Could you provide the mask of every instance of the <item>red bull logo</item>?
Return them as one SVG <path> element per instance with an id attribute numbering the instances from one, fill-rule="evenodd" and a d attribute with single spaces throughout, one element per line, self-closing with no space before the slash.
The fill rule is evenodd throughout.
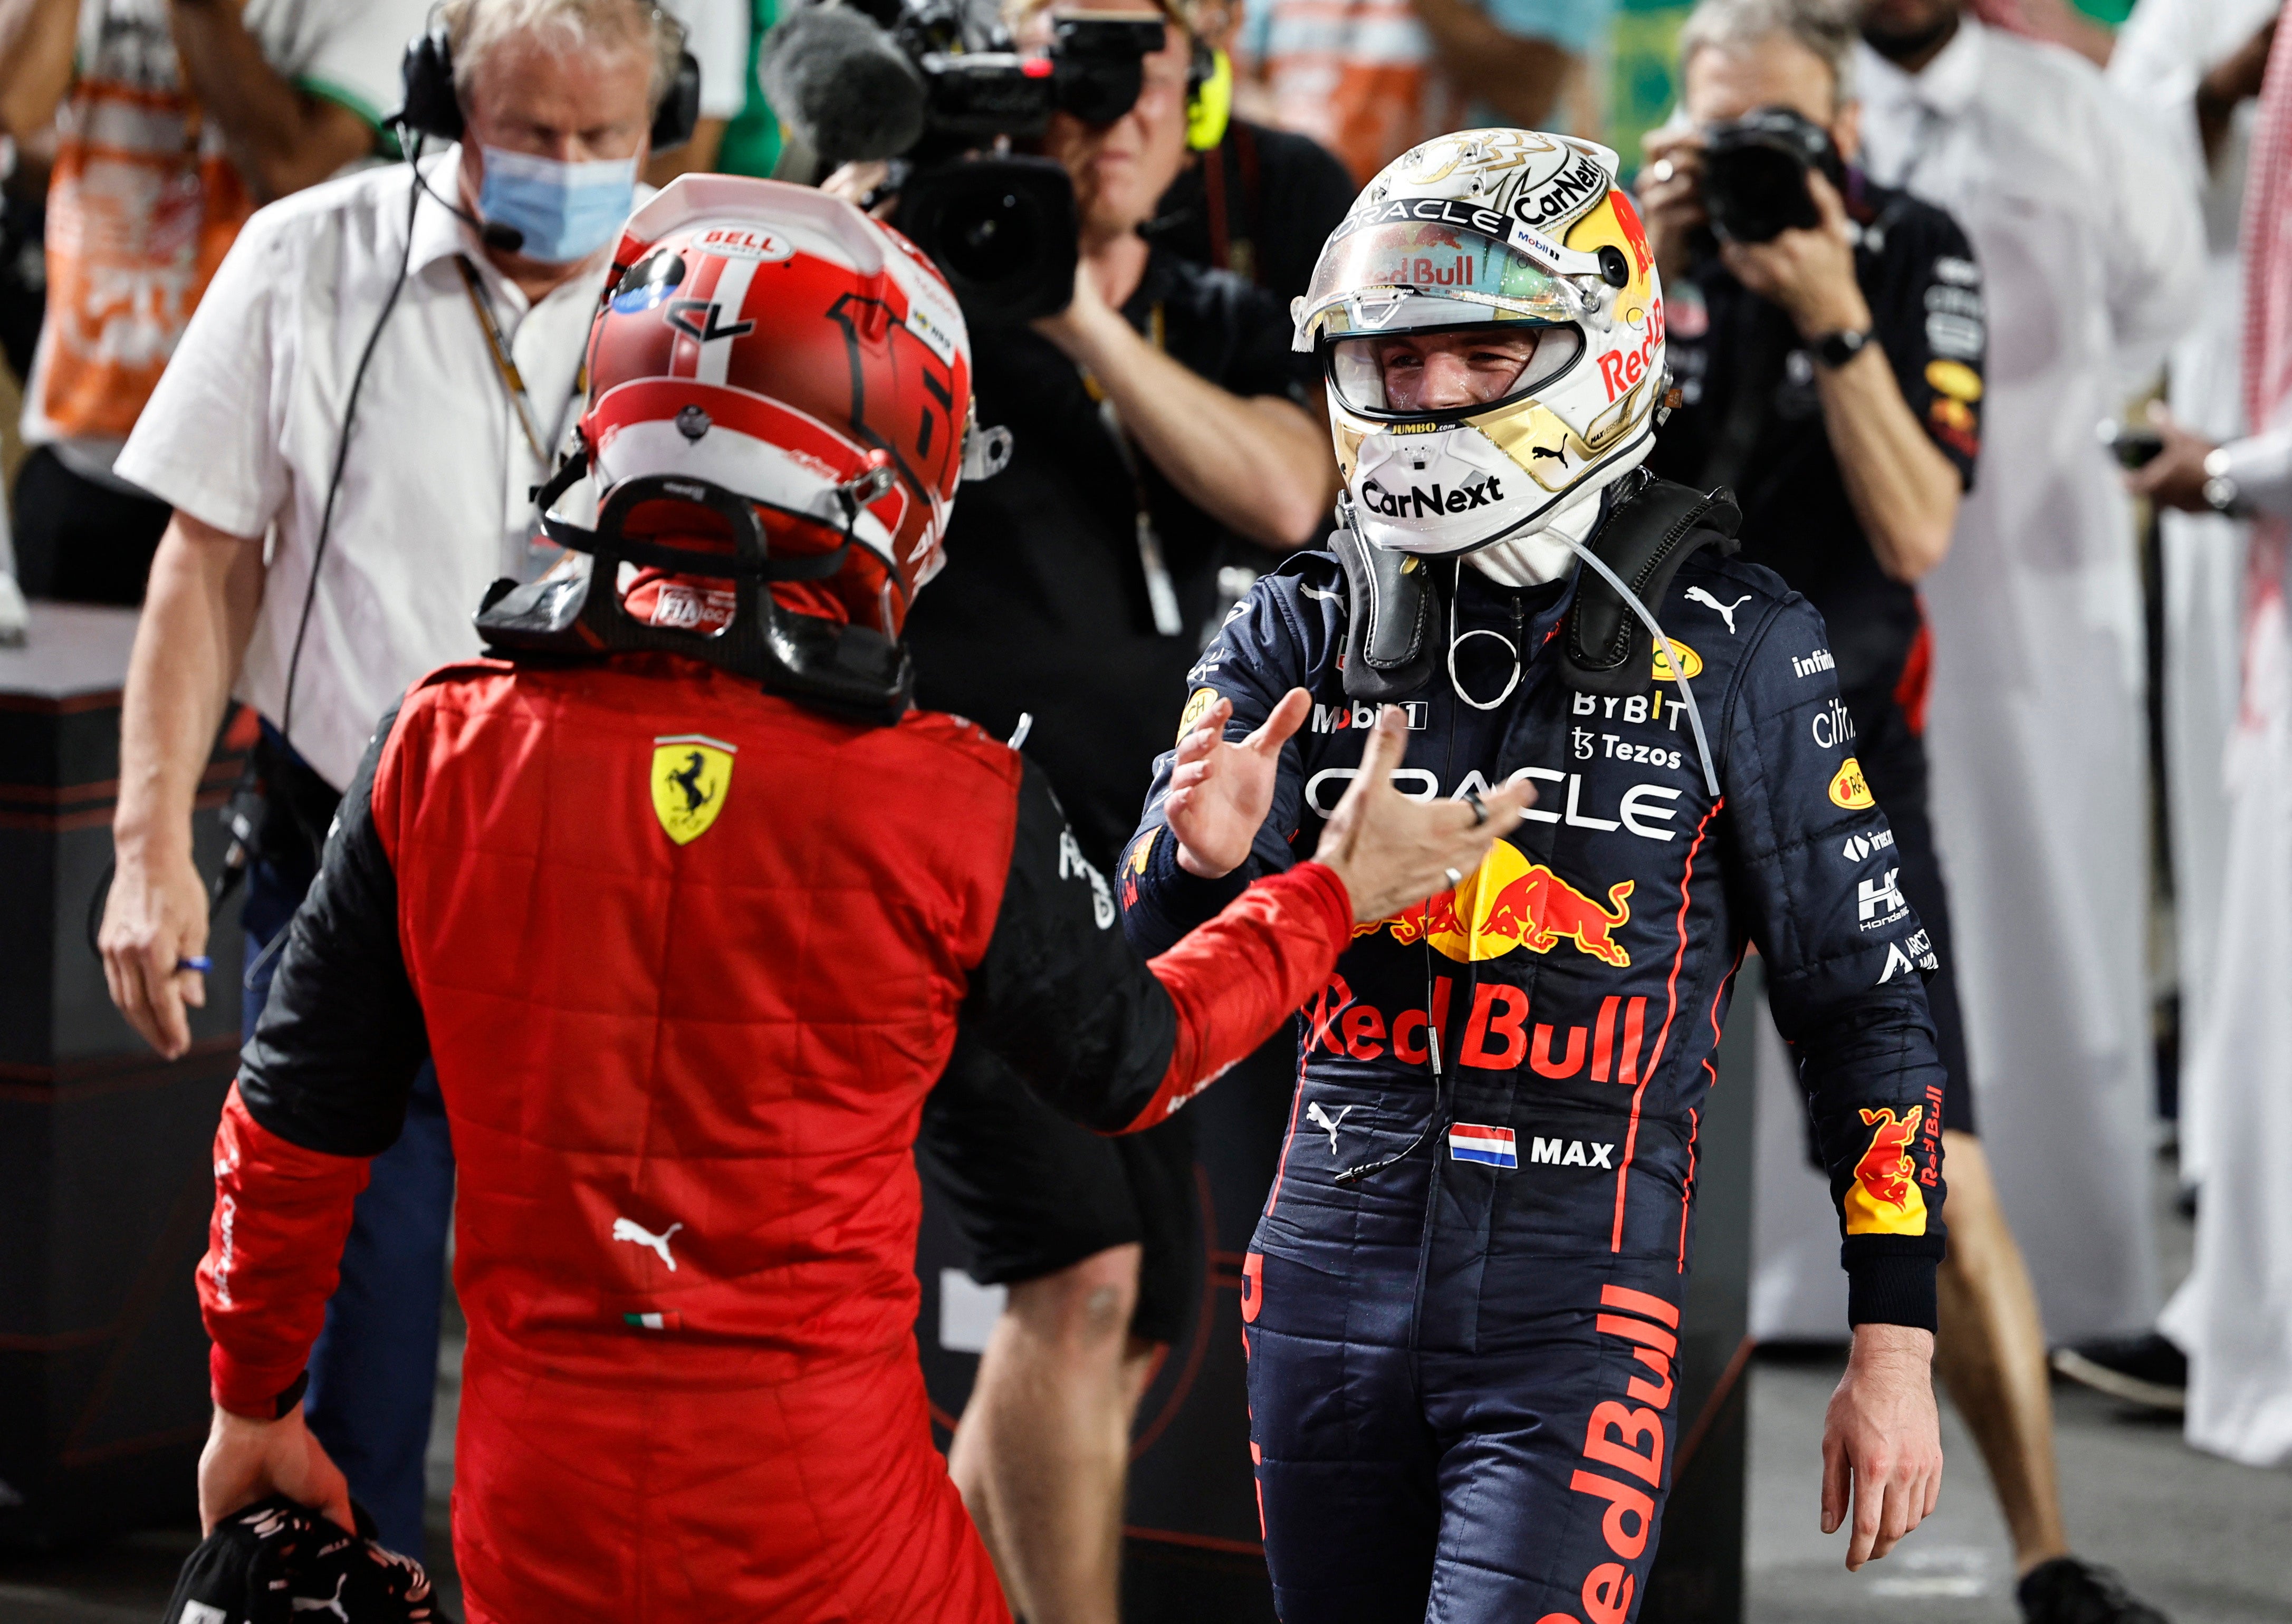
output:
<path id="1" fill-rule="evenodd" d="M 1548 953 L 1563 941 L 1572 941 L 1579 951 L 1620 969 L 1632 962 L 1615 933 L 1630 920 L 1627 902 L 1635 883 L 1627 879 L 1610 887 L 1604 906 L 1543 865 L 1530 862 L 1515 846 L 1499 839 L 1480 867 L 1457 886 L 1384 920 L 1355 927 L 1356 937 L 1385 929 L 1403 946 L 1424 941 L 1453 961 L 1466 962 L 1498 957 L 1520 946 L 1537 954 Z"/>
<path id="2" fill-rule="evenodd" d="M 1891 1108 L 1861 1109 L 1862 1122 L 1875 1128 L 1869 1143 L 1854 1168 L 1854 1181 L 1846 1192 L 1844 1202 L 1847 1234 L 1891 1233 L 1922 1235 L 1926 1232 L 1926 1212 L 1909 1150 L 1915 1141 L 1925 1108 L 1919 1104 L 1899 1118 Z"/>

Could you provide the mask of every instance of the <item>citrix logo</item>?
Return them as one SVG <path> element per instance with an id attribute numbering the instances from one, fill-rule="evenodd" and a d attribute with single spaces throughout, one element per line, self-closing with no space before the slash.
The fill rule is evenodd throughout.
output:
<path id="1" fill-rule="evenodd" d="M 1834 697 L 1811 720 L 1811 732 L 1813 741 L 1820 747 L 1827 749 L 1844 747 L 1857 737 L 1856 730 L 1850 715 L 1841 700 Z"/>
<path id="2" fill-rule="evenodd" d="M 1454 487 L 1446 490 L 1436 481 L 1428 490 L 1413 486 L 1405 493 L 1388 491 L 1374 477 L 1363 483 L 1361 503 L 1372 512 L 1393 518 L 1433 516 L 1459 512 L 1504 500 L 1498 476 L 1490 474 L 1478 483 Z"/>

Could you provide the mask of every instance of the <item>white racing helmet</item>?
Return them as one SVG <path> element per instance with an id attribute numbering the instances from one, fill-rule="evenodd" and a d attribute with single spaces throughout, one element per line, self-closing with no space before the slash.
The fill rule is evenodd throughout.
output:
<path id="1" fill-rule="evenodd" d="M 1321 252 L 1307 294 L 1293 305 L 1295 348 L 1322 355 L 1336 453 L 1362 538 L 1379 546 L 1432 556 L 1461 553 L 1535 535 L 1570 513 L 1590 514 L 1594 495 L 1645 458 L 1665 389 L 1664 310 L 1651 250 L 1610 149 L 1583 140 L 1516 129 L 1478 129 L 1441 136 L 1403 153 L 1373 180 Z M 1533 349 L 1499 399 L 1437 408 L 1389 397 L 1388 380 L 1412 337 L 1462 330 L 1500 338 L 1510 359 L 1531 335 Z"/>

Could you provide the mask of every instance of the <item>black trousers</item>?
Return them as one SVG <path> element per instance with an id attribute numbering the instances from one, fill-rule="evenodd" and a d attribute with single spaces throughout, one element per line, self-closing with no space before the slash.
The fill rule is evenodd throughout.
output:
<path id="1" fill-rule="evenodd" d="M 50 447 L 36 448 L 22 465 L 15 486 L 12 518 L 18 581 L 28 598 L 132 606 L 141 604 L 154 553 L 174 511 L 168 504 L 89 480 L 72 471 Z"/>

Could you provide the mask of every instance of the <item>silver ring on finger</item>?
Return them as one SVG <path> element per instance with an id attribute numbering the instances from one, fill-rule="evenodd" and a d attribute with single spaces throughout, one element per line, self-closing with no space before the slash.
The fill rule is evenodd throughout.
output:
<path id="1" fill-rule="evenodd" d="M 1444 873 L 1452 889 L 1460 885 L 1464 877 L 1463 874 L 1455 868 L 1451 867 L 1445 869 Z"/>
<path id="2" fill-rule="evenodd" d="M 1489 819 L 1488 810 L 1477 789 L 1468 787 L 1463 794 L 1473 814 L 1473 827 L 1478 828 L 1485 825 Z"/>
<path id="3" fill-rule="evenodd" d="M 1667 157 L 1657 160 L 1650 167 L 1650 173 L 1651 181 L 1659 184 L 1667 182 L 1674 179 L 1677 172 L 1673 160 Z"/>

